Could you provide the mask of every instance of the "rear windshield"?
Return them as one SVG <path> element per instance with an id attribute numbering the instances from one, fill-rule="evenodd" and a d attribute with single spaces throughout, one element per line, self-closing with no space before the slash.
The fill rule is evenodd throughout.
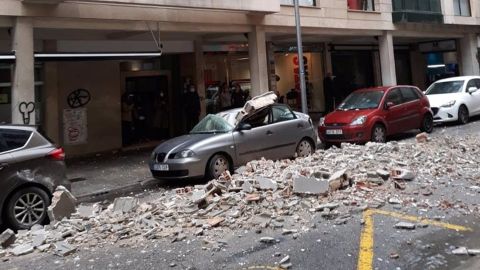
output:
<path id="1" fill-rule="evenodd" d="M 28 141 L 32 133 L 31 131 L 22 130 L 6 129 L 0 129 L 0 153 L 24 147 Z"/>

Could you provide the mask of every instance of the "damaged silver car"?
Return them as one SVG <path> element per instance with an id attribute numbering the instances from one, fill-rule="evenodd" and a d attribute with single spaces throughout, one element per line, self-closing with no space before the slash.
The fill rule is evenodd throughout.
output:
<path id="1" fill-rule="evenodd" d="M 292 111 L 288 106 L 281 104 L 271 104 L 249 113 L 241 109 L 235 109 L 207 116 L 194 127 L 189 134 L 174 138 L 159 145 L 152 154 L 150 162 L 150 168 L 154 177 L 159 179 L 178 178 L 194 178 L 198 177 L 217 178 L 227 170 L 231 171 L 249 161 L 262 158 L 277 160 L 299 156 L 303 157 L 311 154 L 315 151 L 317 135 L 312 121 L 308 115 Z"/>

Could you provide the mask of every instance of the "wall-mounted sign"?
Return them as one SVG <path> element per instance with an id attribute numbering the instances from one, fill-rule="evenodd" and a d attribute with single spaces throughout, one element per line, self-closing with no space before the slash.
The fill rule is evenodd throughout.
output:
<path id="1" fill-rule="evenodd" d="M 88 136 L 87 121 L 87 108 L 78 108 L 76 109 L 64 109 L 63 114 L 63 121 L 64 145 L 73 145 L 86 144 Z"/>
<path id="2" fill-rule="evenodd" d="M 68 105 L 72 108 L 79 108 L 85 106 L 90 102 L 91 98 L 90 92 L 88 90 L 84 89 L 78 89 L 73 91 L 68 95 L 67 100 Z"/>

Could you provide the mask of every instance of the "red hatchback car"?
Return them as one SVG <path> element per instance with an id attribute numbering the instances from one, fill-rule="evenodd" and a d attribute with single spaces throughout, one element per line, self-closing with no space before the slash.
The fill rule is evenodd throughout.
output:
<path id="1" fill-rule="evenodd" d="M 422 131 L 430 133 L 433 129 L 433 116 L 428 99 L 417 87 L 411 86 L 396 86 L 392 87 L 381 87 L 357 90 L 348 96 L 338 107 L 334 112 L 330 113 L 320 120 L 318 131 L 319 137 L 325 145 L 344 142 L 355 143 L 363 143 L 368 141 L 379 142 L 386 142 L 387 136 L 418 128 Z"/>

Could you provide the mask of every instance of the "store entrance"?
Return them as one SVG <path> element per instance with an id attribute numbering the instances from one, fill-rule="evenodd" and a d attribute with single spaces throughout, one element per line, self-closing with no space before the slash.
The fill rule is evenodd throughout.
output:
<path id="1" fill-rule="evenodd" d="M 128 146 L 134 144 L 142 144 L 154 141 L 159 141 L 169 137 L 169 80 L 168 76 L 134 76 L 125 78 L 125 92 L 122 96 L 122 128 L 123 146 Z"/>

